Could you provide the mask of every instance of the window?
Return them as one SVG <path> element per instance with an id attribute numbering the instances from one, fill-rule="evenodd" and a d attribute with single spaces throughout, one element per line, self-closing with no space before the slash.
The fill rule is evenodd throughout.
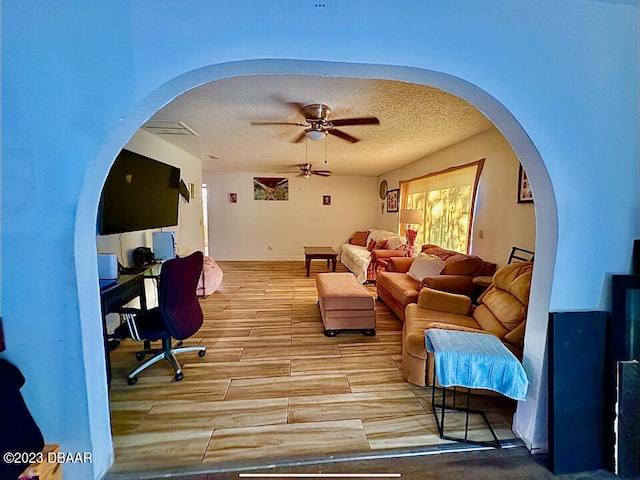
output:
<path id="1" fill-rule="evenodd" d="M 484 159 L 479 161 L 426 175 L 422 177 L 400 182 L 401 196 L 401 209 L 419 209 L 422 213 L 422 222 L 419 226 L 415 243 L 416 247 L 429 243 L 435 244 L 448 249 L 468 253 L 470 244 L 471 230 L 478 180 L 484 164 Z M 400 225 L 403 230 L 406 225 Z M 404 230 L 399 233 L 404 235 Z"/>

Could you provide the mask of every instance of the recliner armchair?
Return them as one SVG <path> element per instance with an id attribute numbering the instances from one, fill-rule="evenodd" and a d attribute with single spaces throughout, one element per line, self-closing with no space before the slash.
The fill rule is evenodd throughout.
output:
<path id="1" fill-rule="evenodd" d="M 200 358 L 206 354 L 206 346 L 181 347 L 181 341 L 174 347 L 171 339 L 182 340 L 187 339 L 198 331 L 203 323 L 203 314 L 196 294 L 196 290 L 203 264 L 203 253 L 198 251 L 186 257 L 167 260 L 162 265 L 158 288 L 158 307 L 145 311 L 138 309 L 124 308 L 119 311 L 125 318 L 129 336 L 135 340 L 145 342 L 145 347 L 149 341 L 162 341 L 161 349 L 147 349 L 135 354 L 140 361 L 146 354 L 153 354 L 153 357 L 128 374 L 128 385 L 137 383 L 137 375 L 152 365 L 163 359 L 168 360 L 175 372 L 175 381 L 184 379 L 181 367 L 175 355 L 179 353 L 197 351 Z"/>
<path id="2" fill-rule="evenodd" d="M 491 285 L 478 300 L 479 304 L 475 307 L 468 296 L 424 288 L 420 292 L 417 303 L 406 305 L 402 339 L 402 370 L 405 380 L 418 386 L 433 385 L 434 375 L 434 359 L 432 353 L 427 353 L 425 343 L 425 331 L 434 328 L 494 334 L 521 360 L 524 346 L 524 336 L 533 266 L 533 262 L 517 262 L 500 268 L 495 274 Z"/>

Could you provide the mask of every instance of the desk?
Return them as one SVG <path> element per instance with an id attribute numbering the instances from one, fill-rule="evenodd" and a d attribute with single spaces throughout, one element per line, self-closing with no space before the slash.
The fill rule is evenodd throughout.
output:
<path id="1" fill-rule="evenodd" d="M 489 446 L 502 447 L 483 411 L 469 409 L 470 393 L 467 389 L 466 409 L 456 407 L 456 387 L 477 388 L 495 391 L 517 400 L 524 400 L 527 392 L 528 382 L 525 371 L 517 359 L 496 336 L 488 334 L 439 329 L 430 329 L 425 331 L 425 339 L 428 352 L 433 352 L 435 357 L 435 378 L 442 387 L 442 402 L 437 406 L 435 402 L 435 384 L 432 390 L 432 405 L 441 438 Z M 444 436 L 445 409 L 466 411 L 465 439 Z M 494 439 L 493 443 L 468 440 L 468 425 L 469 413 L 481 414 Z M 453 387 L 453 406 L 446 406 L 446 387 Z M 441 416 L 439 419 L 436 407 L 441 408 Z"/>
<path id="2" fill-rule="evenodd" d="M 140 298 L 140 308 L 144 310 L 147 308 L 144 282 L 145 278 L 153 278 L 153 268 L 139 273 L 120 275 L 116 281 L 110 284 L 101 287 L 100 292 L 104 342 L 107 370 L 107 379 L 110 384 L 111 370 L 109 350 L 109 343 L 106 318 L 107 314 L 116 312 L 125 305 L 136 298 Z"/>

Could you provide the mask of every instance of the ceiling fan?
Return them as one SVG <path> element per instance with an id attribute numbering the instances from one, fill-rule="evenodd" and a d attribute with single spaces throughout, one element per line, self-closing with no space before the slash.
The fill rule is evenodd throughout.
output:
<path id="1" fill-rule="evenodd" d="M 250 122 L 251 125 L 291 125 L 305 127 L 304 131 L 291 142 L 297 143 L 303 140 L 305 137 L 311 140 L 321 140 L 328 134 L 332 135 L 353 143 L 357 143 L 359 139 L 350 135 L 343 131 L 336 128 L 339 127 L 357 125 L 376 125 L 380 123 L 379 119 L 375 117 L 362 117 L 356 118 L 328 119 L 332 109 L 324 104 L 316 104 L 304 105 L 295 103 L 291 105 L 297 106 L 307 123 L 287 122 Z"/>
<path id="2" fill-rule="evenodd" d="M 332 172 L 328 170 L 312 170 L 312 164 L 308 163 L 302 163 L 297 166 L 300 168 L 300 173 L 297 175 L 304 178 L 310 178 L 312 174 L 320 176 L 325 177 L 331 176 Z"/>

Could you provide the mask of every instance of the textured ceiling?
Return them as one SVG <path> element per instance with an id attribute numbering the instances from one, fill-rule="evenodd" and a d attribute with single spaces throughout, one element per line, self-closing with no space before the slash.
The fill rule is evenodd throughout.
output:
<path id="1" fill-rule="evenodd" d="M 315 169 L 329 169 L 335 174 L 377 176 L 428 155 L 492 127 L 492 123 L 474 107 L 457 97 L 431 87 L 394 81 L 287 75 L 257 75 L 220 80 L 198 87 L 176 98 L 152 117 L 151 121 L 181 121 L 197 132 L 197 136 L 160 134 L 161 138 L 203 160 L 203 171 L 241 171 L 279 173 L 291 170 L 291 166 L 305 162 L 312 163 Z M 306 122 L 292 103 L 302 104 L 325 103 L 333 109 L 328 119 L 374 116 L 379 118 L 381 124 L 339 127 L 345 132 L 360 139 L 357 144 L 329 135 L 326 140 L 291 143 L 305 127 L 284 125 L 254 126 L 250 122 Z"/>

